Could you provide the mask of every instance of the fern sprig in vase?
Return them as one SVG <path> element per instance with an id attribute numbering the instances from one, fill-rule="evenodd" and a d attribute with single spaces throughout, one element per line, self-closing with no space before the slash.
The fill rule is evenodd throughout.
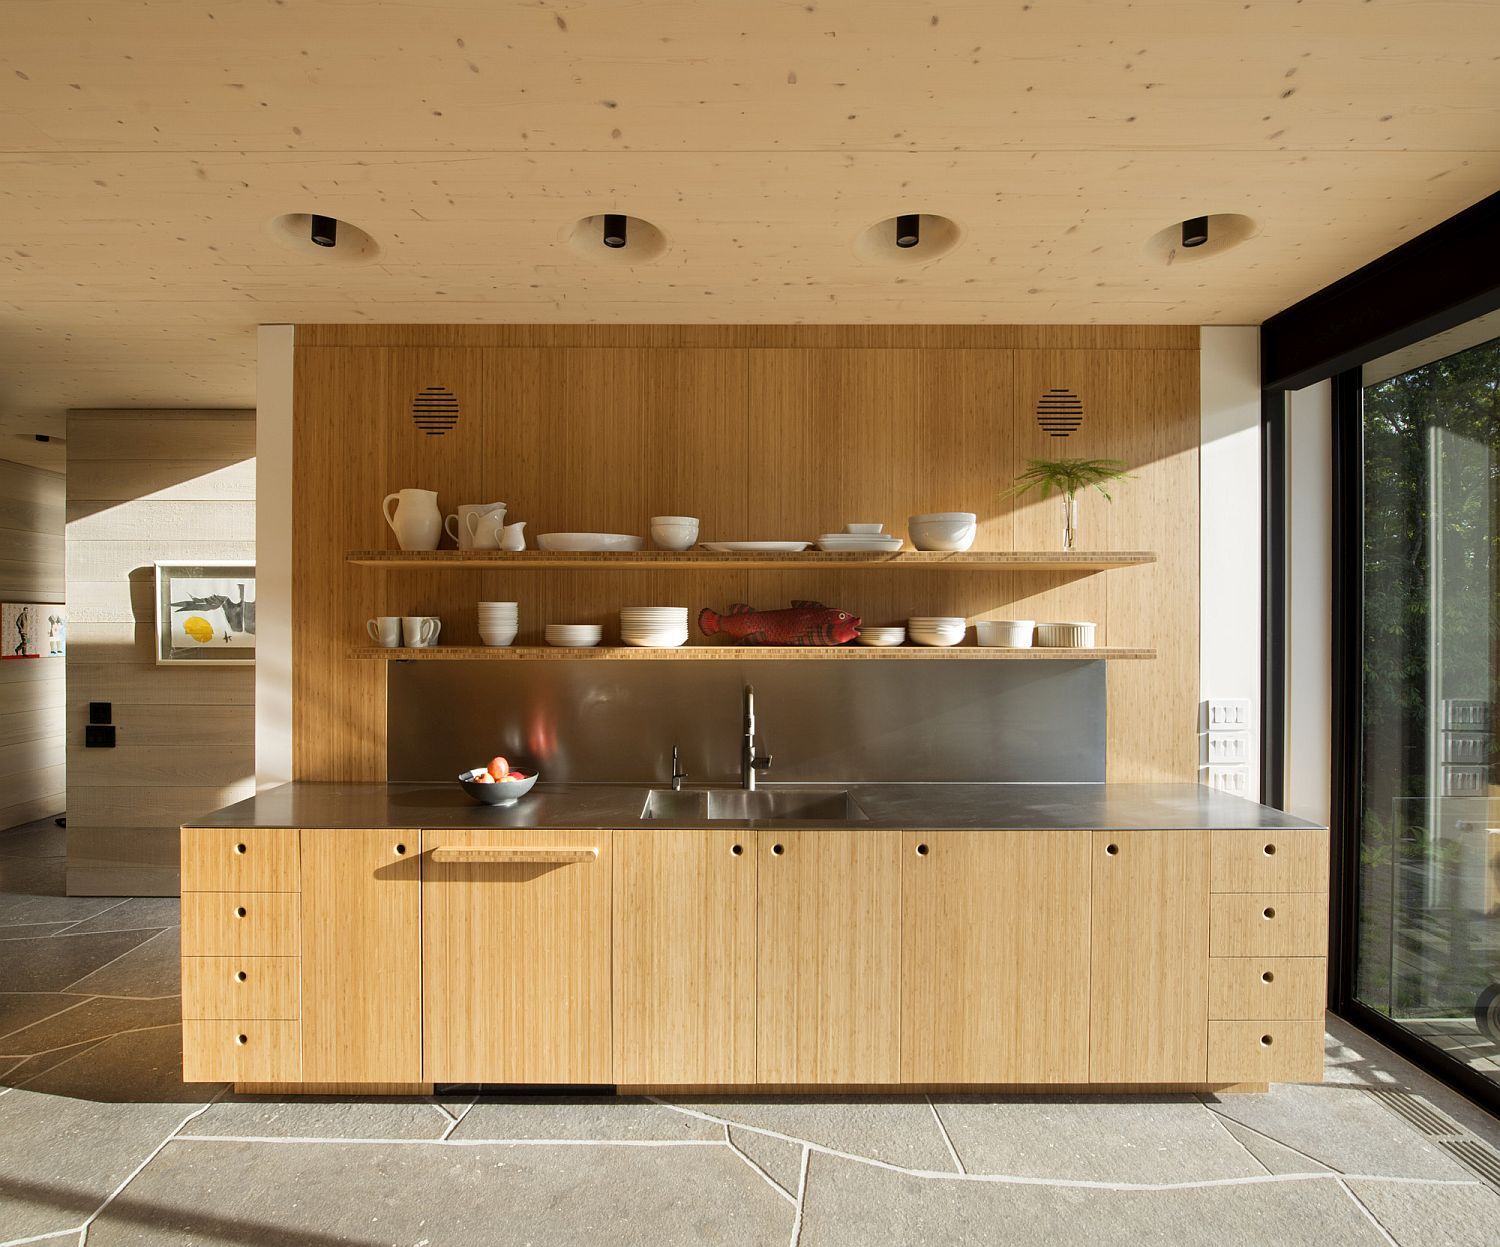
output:
<path id="1" fill-rule="evenodd" d="M 1064 499 L 1063 549 L 1068 551 L 1075 548 L 1077 532 L 1077 492 L 1090 487 L 1095 489 L 1109 502 L 1113 497 L 1105 486 L 1114 480 L 1131 479 L 1126 463 L 1120 460 L 1071 458 L 1054 460 L 1027 459 L 1027 469 L 1016 478 L 1016 483 L 1004 492 L 1003 497 L 1018 498 L 1035 489 L 1043 500 L 1055 492 L 1061 493 Z"/>

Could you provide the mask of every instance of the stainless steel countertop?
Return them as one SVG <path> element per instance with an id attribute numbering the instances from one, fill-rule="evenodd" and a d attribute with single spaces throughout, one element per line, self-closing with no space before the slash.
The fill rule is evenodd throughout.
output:
<path id="1" fill-rule="evenodd" d="M 639 818 L 649 785 L 539 785 L 512 807 L 492 807 L 473 802 L 456 783 L 296 783 L 283 785 L 183 824 L 190 828 L 305 827 L 367 829 L 592 829 L 693 827 L 738 828 L 803 826 L 813 828 L 858 827 L 916 830 L 972 829 L 1229 830 L 1276 830 L 1319 826 L 1269 807 L 1192 784 L 1099 784 L 941 783 L 820 785 L 849 791 L 868 819 L 809 823 L 726 821 L 677 823 Z"/>

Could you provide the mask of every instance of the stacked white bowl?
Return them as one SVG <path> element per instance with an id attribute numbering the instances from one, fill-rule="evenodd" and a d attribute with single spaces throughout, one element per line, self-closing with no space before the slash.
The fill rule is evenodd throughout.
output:
<path id="1" fill-rule="evenodd" d="M 972 546 L 977 534 L 977 513 L 954 512 L 950 513 L 925 513 L 908 517 L 908 531 L 915 549 L 923 551 L 966 551 Z"/>
<path id="2" fill-rule="evenodd" d="M 502 647 L 512 644 L 517 634 L 518 622 L 518 604 L 514 602 L 479 602 L 478 607 L 478 620 L 481 639 L 485 646 Z"/>
<path id="3" fill-rule="evenodd" d="M 913 617 L 908 620 L 907 633 L 911 640 L 919 644 L 931 646 L 955 646 L 963 641 L 967 631 L 967 623 L 965 617 Z"/>
<path id="4" fill-rule="evenodd" d="M 674 516 L 653 516 L 651 520 L 651 533 L 654 544 L 660 549 L 676 551 L 687 550 L 697 542 L 699 533 L 699 521 L 696 517 Z"/>
<path id="5" fill-rule="evenodd" d="M 687 607 L 661 606 L 657 607 L 628 607 L 621 610 L 621 639 L 624 644 L 641 647 L 670 648 L 684 645 L 688 638 Z"/>
<path id="6" fill-rule="evenodd" d="M 557 647 L 592 647 L 598 645 L 602 637 L 602 629 L 601 625 L 583 624 L 546 624 L 544 631 L 545 639 L 549 645 Z"/>
<path id="7" fill-rule="evenodd" d="M 858 640 L 860 644 L 873 647 L 892 647 L 902 645 L 906 638 L 906 629 L 901 626 L 862 626 Z"/>

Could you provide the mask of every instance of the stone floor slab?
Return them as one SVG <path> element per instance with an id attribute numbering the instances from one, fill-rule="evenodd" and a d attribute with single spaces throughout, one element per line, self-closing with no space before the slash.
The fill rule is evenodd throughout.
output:
<path id="1" fill-rule="evenodd" d="M 175 1129 L 190 1110 L 178 1105 L 145 1104 L 105 1105 L 16 1088 L 0 1096 L 0 1223 L 7 1239 L 79 1225 Z"/>
<path id="2" fill-rule="evenodd" d="M 48 992 L 0 992 L 0 1051 L 4 1051 L 4 1037 L 24 1027 L 28 1027 L 69 1007 L 80 1004 L 89 999 L 86 995 L 78 994 L 74 995 Z"/>
<path id="3" fill-rule="evenodd" d="M 8 1056 L 32 1055 L 94 1039 L 103 1039 L 122 1032 L 180 1023 L 180 1003 L 176 996 L 158 1000 L 103 998 L 87 999 L 81 1004 L 0 1038 L 0 1052 Z M 51 999 L 67 1002 L 73 997 L 55 996 Z"/>
<path id="4" fill-rule="evenodd" d="M 1403 1247 L 1492 1247 L 1500 1238 L 1500 1195 L 1483 1185 L 1464 1187 L 1355 1181 L 1348 1185 L 1392 1237 Z"/>
<path id="5" fill-rule="evenodd" d="M 1205 1097 L 1213 1110 L 1342 1173 L 1441 1179 L 1466 1179 L 1471 1175 L 1458 1162 L 1425 1140 L 1419 1132 L 1357 1088 L 1277 1083 L 1265 1094 Z"/>
<path id="6" fill-rule="evenodd" d="M 349 1139 L 440 1139 L 468 1107 L 467 1101 L 441 1100 L 447 1116 L 432 1099 L 415 1098 L 287 1096 L 270 1097 L 229 1095 L 217 1102 L 184 1129 L 185 1136 L 212 1136 Z"/>
<path id="7" fill-rule="evenodd" d="M 70 986 L 73 990 L 103 994 L 144 997 L 177 995 L 180 991 L 180 927 L 170 927 L 157 932 L 102 933 L 81 938 L 109 938 L 111 934 L 128 935 L 139 941 L 129 953 L 96 973 L 82 977 Z M 75 938 L 70 935 L 57 938 Z"/>
<path id="8" fill-rule="evenodd" d="M 196 1083 L 186 1084 L 182 1082 L 181 1027 L 176 1023 L 107 1038 L 64 1063 L 60 1063 L 26 1082 L 27 1089 L 63 1097 L 106 1103 L 153 1105 L 191 1105 L 206 1102 L 222 1092 L 223 1084 Z"/>
<path id="9" fill-rule="evenodd" d="M 40 896 L 63 897 L 66 891 L 66 861 L 60 858 L 0 857 L 0 892 Z"/>
<path id="10" fill-rule="evenodd" d="M 1219 1116 L 1218 1121 L 1225 1131 L 1249 1152 L 1265 1171 L 1272 1174 L 1284 1174 L 1318 1172 L 1333 1172 L 1329 1167 L 1285 1145 L 1272 1140 L 1237 1122 Z"/>
<path id="11" fill-rule="evenodd" d="M 3 946 L 4 956 L 0 958 L 0 991 L 71 991 L 79 981 L 152 938 L 152 932 L 105 932 L 85 935 L 58 935 L 6 942 Z M 176 994 L 174 989 L 153 994 Z"/>
<path id="12" fill-rule="evenodd" d="M 429 1247 L 519 1247 L 523 1244 L 605 1244 L 632 1247 L 787 1245 L 793 1208 L 723 1146 L 565 1145 L 456 1147 L 439 1144 L 311 1145 L 180 1142 L 169 1144 L 93 1225 L 89 1247 L 231 1245 L 285 1242 L 305 1245 L 422 1243 Z"/>
<path id="13" fill-rule="evenodd" d="M 722 1140 L 724 1128 L 641 1098 L 515 1097 L 480 1098 L 451 1135 L 456 1140 L 559 1139 L 584 1140 Z"/>
<path id="14" fill-rule="evenodd" d="M 999 1247 L 1056 1247 L 1060 1244 L 1161 1245 L 1180 1247 L 1225 1247 L 1226 1243 L 1275 1244 L 1279 1247 L 1380 1247 L 1385 1240 L 1334 1181 L 1199 1187 L 1167 1191 L 1115 1191 L 1086 1188 L 1003 1184 L 972 1180 L 919 1178 L 814 1152 L 810 1160 L 799 1247 Z"/>
<path id="15" fill-rule="evenodd" d="M 1261 1174 L 1264 1168 L 1224 1131 L 1197 1097 L 978 1096 L 932 1097 L 966 1172 L 1129 1182 L 1196 1181 Z"/>
<path id="16" fill-rule="evenodd" d="M 0 834 L 0 857 L 61 858 L 66 857 L 66 832 L 48 819 L 38 823 L 34 823 Z"/>
<path id="17" fill-rule="evenodd" d="M 954 1165 L 929 1104 L 924 1097 L 791 1097 L 781 1096 L 732 1101 L 686 1097 L 673 1099 L 672 1103 L 741 1126 L 763 1129 L 836 1150 L 914 1169 L 953 1172 Z"/>
<path id="18" fill-rule="evenodd" d="M 732 1144 L 758 1165 L 786 1193 L 795 1199 L 800 1185 L 803 1146 L 771 1136 L 731 1127 L 729 1133 Z"/>
<path id="19" fill-rule="evenodd" d="M 161 930 L 180 925 L 180 899 L 176 897 L 145 897 L 128 899 L 96 916 L 74 926 L 71 933 L 87 933 L 99 931 L 134 930 L 152 929 Z"/>
<path id="20" fill-rule="evenodd" d="M 118 903 L 117 898 L 73 897 L 10 893 L 0 889 L 0 939 L 33 937 L 52 933 L 38 928 L 43 925 L 58 927 L 69 926 L 99 914 Z"/>

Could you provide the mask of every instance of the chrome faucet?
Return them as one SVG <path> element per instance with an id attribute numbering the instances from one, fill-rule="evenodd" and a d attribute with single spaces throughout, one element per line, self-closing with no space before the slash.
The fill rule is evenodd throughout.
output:
<path id="1" fill-rule="evenodd" d="M 773 760 L 771 754 L 758 755 L 756 749 L 754 695 L 753 686 L 747 684 L 744 689 L 744 734 L 741 771 L 742 789 L 749 791 L 756 790 L 756 772 L 769 769 Z"/>
<path id="2" fill-rule="evenodd" d="M 687 778 L 687 774 L 680 768 L 679 753 L 679 746 L 674 743 L 672 750 L 672 764 L 671 787 L 674 792 L 682 789 L 683 780 Z"/>

